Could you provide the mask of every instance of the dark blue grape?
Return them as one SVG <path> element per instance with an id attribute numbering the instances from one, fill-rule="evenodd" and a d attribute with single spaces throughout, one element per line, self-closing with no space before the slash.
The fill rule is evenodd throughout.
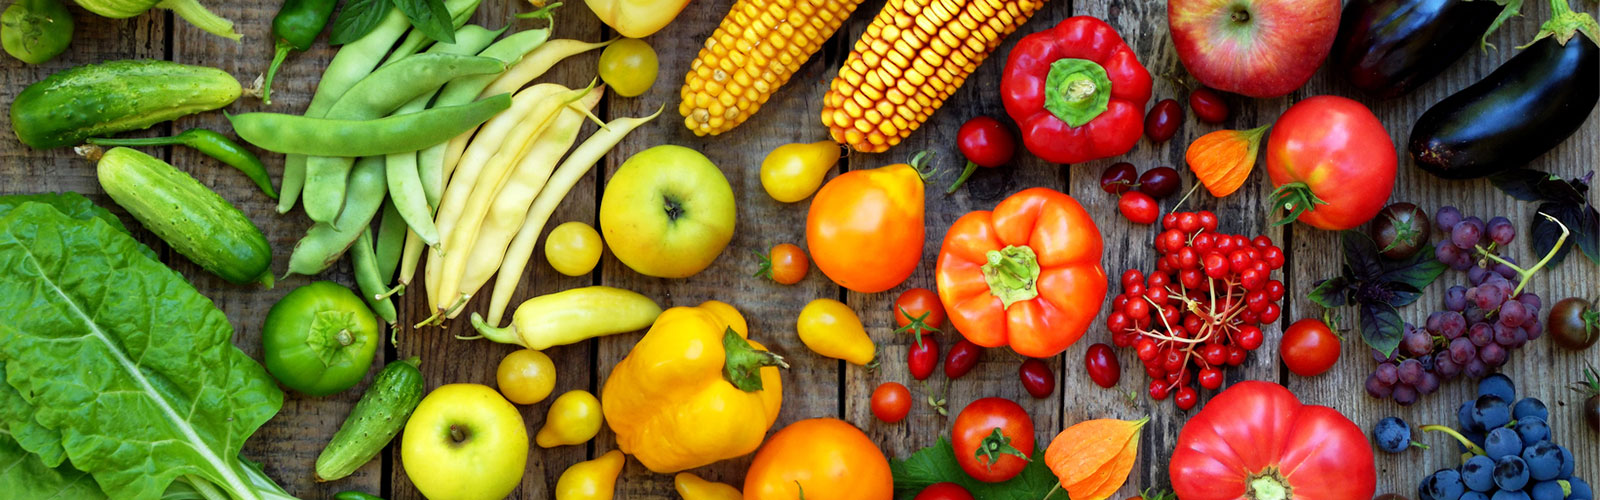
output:
<path id="1" fill-rule="evenodd" d="M 1475 401 L 1464 401 L 1458 408 L 1457 415 L 1459 428 L 1464 431 L 1481 431 L 1481 429 L 1475 426 L 1476 420 L 1473 418 L 1475 405 Z"/>
<path id="2" fill-rule="evenodd" d="M 1557 445 L 1562 457 L 1562 462 L 1557 479 L 1570 479 L 1575 471 L 1575 459 L 1570 451 L 1563 446 Z"/>
<path id="3" fill-rule="evenodd" d="M 1562 464 L 1562 456 L 1559 448 L 1552 442 L 1546 440 L 1534 443 L 1521 450 L 1520 455 L 1528 466 L 1531 478 L 1536 481 L 1553 480 L 1559 475 Z"/>
<path id="4" fill-rule="evenodd" d="M 1474 455 L 1461 466 L 1460 471 L 1464 484 L 1471 490 L 1481 492 L 1489 492 L 1495 488 L 1492 475 L 1495 464 L 1494 460 L 1482 455 Z"/>
<path id="5" fill-rule="evenodd" d="M 1535 483 L 1533 487 L 1529 489 L 1530 496 L 1532 500 L 1563 500 L 1565 497 L 1565 492 L 1561 485 L 1555 480 Z"/>
<path id="6" fill-rule="evenodd" d="M 1496 396 L 1505 403 L 1516 401 L 1515 392 L 1515 386 L 1512 380 L 1507 376 L 1503 374 L 1495 374 L 1484 378 L 1479 382 L 1477 395 L 1481 396 L 1490 395 Z"/>
<path id="7" fill-rule="evenodd" d="M 1548 409 L 1541 399 L 1529 397 L 1517 401 L 1513 408 L 1513 417 L 1519 421 L 1526 418 L 1535 416 L 1541 419 L 1548 419 Z"/>
<path id="8" fill-rule="evenodd" d="M 1496 486 L 1503 490 L 1520 490 L 1527 485 L 1530 479 L 1529 469 L 1525 461 L 1520 456 L 1510 455 L 1502 457 L 1497 460 L 1493 475 Z"/>
<path id="9" fill-rule="evenodd" d="M 1518 490 L 1500 490 L 1493 493 L 1490 500 L 1532 500 L 1525 492 Z"/>
<path id="10" fill-rule="evenodd" d="M 1486 435 L 1485 444 L 1485 450 L 1489 458 L 1498 460 L 1503 457 L 1519 455 L 1523 450 L 1523 443 L 1518 434 L 1514 429 L 1506 427 L 1499 427 L 1492 430 Z"/>
<path id="11" fill-rule="evenodd" d="M 1434 475 L 1429 475 L 1420 481 L 1417 486 L 1417 496 L 1419 500 L 1437 500 L 1432 495 L 1432 488 L 1430 488 L 1430 484 L 1434 481 Z"/>
<path id="12" fill-rule="evenodd" d="M 1481 492 L 1475 491 L 1466 491 L 1459 500 L 1490 500 L 1489 496 Z"/>
<path id="13" fill-rule="evenodd" d="M 1486 432 L 1490 430 L 1504 426 L 1509 423 L 1511 418 L 1509 406 L 1503 398 L 1491 394 L 1481 396 L 1475 401 L 1473 415 L 1475 425 L 1472 430 Z M 1493 380 L 1494 376 L 1492 376 L 1483 380 Z M 1504 375 L 1494 374 L 1502 377 Z"/>
<path id="14" fill-rule="evenodd" d="M 1550 438 L 1550 430 L 1546 421 L 1541 417 L 1534 415 L 1519 418 L 1516 425 L 1517 432 L 1524 443 L 1536 443 Z"/>
<path id="15" fill-rule="evenodd" d="M 1571 491 L 1566 500 L 1594 500 L 1593 492 L 1590 485 L 1582 479 L 1574 477 L 1568 480 Z"/>
<path id="16" fill-rule="evenodd" d="M 1427 490 L 1430 496 L 1436 500 L 1458 500 L 1466 490 L 1466 486 L 1462 483 L 1460 474 L 1455 469 L 1441 469 L 1424 481 L 1423 488 Z"/>
<path id="17" fill-rule="evenodd" d="M 1406 450 L 1410 446 L 1412 438 L 1411 427 L 1403 420 L 1396 417 L 1387 417 L 1380 420 L 1373 428 L 1373 436 L 1378 448 L 1383 451 L 1390 453 L 1399 453 Z"/>

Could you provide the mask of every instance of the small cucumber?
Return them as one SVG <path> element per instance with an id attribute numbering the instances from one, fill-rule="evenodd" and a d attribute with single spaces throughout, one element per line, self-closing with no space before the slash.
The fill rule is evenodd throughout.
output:
<path id="1" fill-rule="evenodd" d="M 56 73 L 27 87 L 18 94 L 10 109 L 13 130 L 20 141 L 37 150 L 78 145 L 88 138 L 147 128 L 154 124 L 195 113 L 221 108 L 238 99 L 242 92 L 240 82 L 220 69 L 155 60 L 121 60 L 70 68 Z"/>
<path id="2" fill-rule="evenodd" d="M 101 186 L 113 200 L 174 249 L 207 270 L 235 284 L 261 283 L 271 288 L 272 278 L 268 268 L 271 262 L 271 249 L 262 231 L 248 218 L 225 199 L 190 176 L 159 159 L 133 149 L 118 147 L 102 153 L 96 173 Z"/>
<path id="3" fill-rule="evenodd" d="M 417 356 L 389 363 L 379 373 L 317 459 L 315 467 L 315 479 L 319 482 L 336 480 L 349 475 L 376 456 L 401 430 L 404 424 L 423 397 L 424 384 Z"/>

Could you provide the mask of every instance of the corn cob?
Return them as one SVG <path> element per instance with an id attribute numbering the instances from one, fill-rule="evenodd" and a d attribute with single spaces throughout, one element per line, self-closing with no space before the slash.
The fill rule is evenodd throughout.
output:
<path id="1" fill-rule="evenodd" d="M 862 35 L 825 96 L 821 118 L 834 140 L 861 152 L 881 152 L 898 143 L 925 122 L 1003 40 L 1043 5 L 1045 0 L 889 0 Z"/>
<path id="2" fill-rule="evenodd" d="M 738 0 L 705 44 L 691 65 L 680 93 L 682 99 L 679 110 L 687 127 L 699 136 L 715 135 L 738 126 L 754 114 L 845 21 L 862 0 Z"/>

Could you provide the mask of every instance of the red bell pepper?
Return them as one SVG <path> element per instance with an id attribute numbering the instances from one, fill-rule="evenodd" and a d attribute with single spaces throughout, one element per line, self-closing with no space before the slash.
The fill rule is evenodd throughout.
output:
<path id="1" fill-rule="evenodd" d="M 1142 135 L 1145 105 L 1151 97 L 1152 83 L 1150 75 L 1116 31 L 1104 21 L 1090 16 L 1070 17 L 1052 28 L 1023 37 L 1010 52 L 1001 83 L 1002 98 L 1006 111 L 1020 127 L 1024 146 L 1038 157 L 1056 163 L 1077 163 L 1120 155 L 1130 151 Z"/>

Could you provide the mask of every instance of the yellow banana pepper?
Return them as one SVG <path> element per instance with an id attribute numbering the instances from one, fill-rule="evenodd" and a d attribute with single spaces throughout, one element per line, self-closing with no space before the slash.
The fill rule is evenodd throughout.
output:
<path id="1" fill-rule="evenodd" d="M 684 472 L 676 474 L 674 482 L 677 493 L 685 500 L 742 500 L 743 496 L 739 490 L 732 486 L 723 483 L 708 481 L 692 473 Z"/>
<path id="2" fill-rule="evenodd" d="M 604 286 L 591 286 L 562 291 L 532 298 L 519 305 L 513 316 L 512 324 L 506 327 L 497 327 L 487 324 L 479 313 L 472 314 L 472 324 L 483 337 L 496 342 L 519 345 L 530 349 L 541 350 L 558 345 L 566 345 L 605 335 L 635 331 L 649 326 L 662 311 L 652 299 L 632 291 Z"/>
<path id="3" fill-rule="evenodd" d="M 586 3 L 599 19 L 622 35 L 629 38 L 642 38 L 652 34 L 669 24 L 686 6 L 689 0 L 586 0 Z"/>
<path id="4" fill-rule="evenodd" d="M 624 454 L 616 450 L 612 450 L 599 457 L 572 465 L 564 471 L 558 479 L 555 489 L 555 500 L 610 500 L 614 498 L 616 480 L 622 470 L 625 460 Z"/>
<path id="5" fill-rule="evenodd" d="M 662 313 L 648 332 L 615 367 L 602 388 L 602 408 L 607 425 L 615 432 L 619 447 L 656 473 L 672 473 L 751 453 L 759 447 L 778 414 L 781 403 L 781 383 L 778 367 L 787 367 L 780 356 L 766 351 L 760 343 L 749 341 L 746 321 L 731 305 L 710 300 L 697 307 L 674 307 Z"/>

